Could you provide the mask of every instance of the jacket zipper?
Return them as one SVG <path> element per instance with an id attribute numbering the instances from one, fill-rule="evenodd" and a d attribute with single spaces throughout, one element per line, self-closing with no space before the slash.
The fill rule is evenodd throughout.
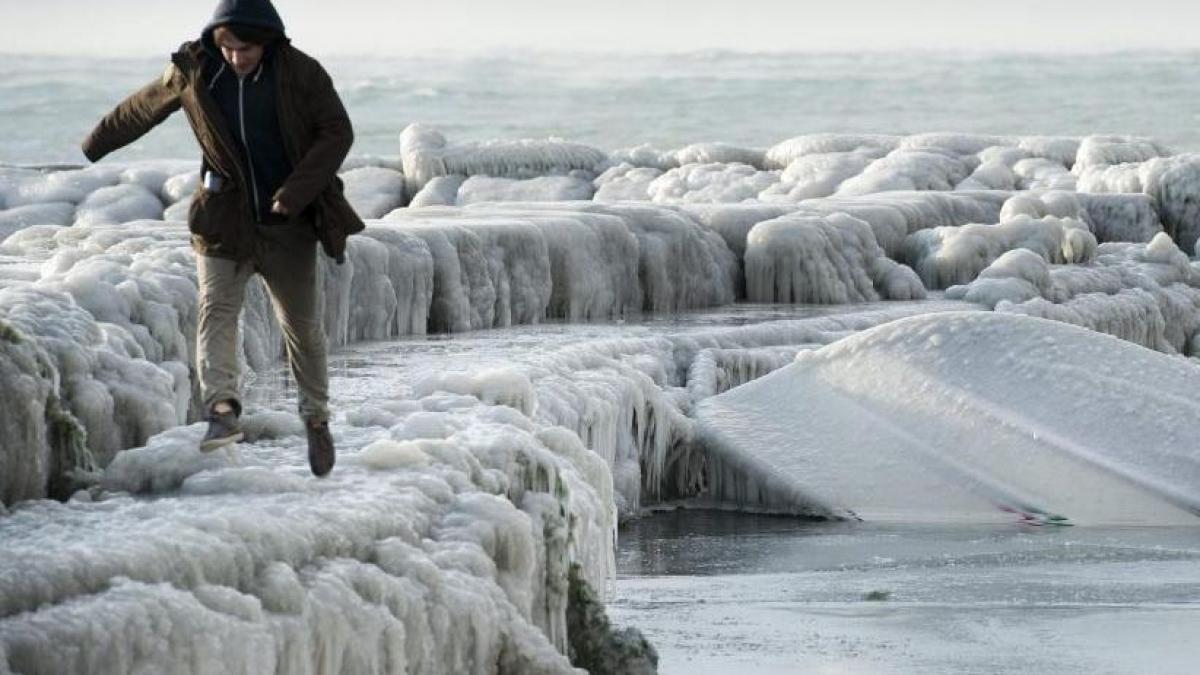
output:
<path id="1" fill-rule="evenodd" d="M 253 159 L 250 147 L 247 140 L 245 124 L 244 87 L 246 76 L 239 76 L 239 123 L 242 143 L 245 149 L 250 175 L 253 196 L 255 208 L 255 222 L 261 222 L 261 206 L 256 177 L 253 164 Z"/>
<path id="2" fill-rule="evenodd" d="M 232 160 L 231 164 L 241 183 L 245 185 L 245 177 L 239 162 L 236 158 L 236 153 L 232 151 L 232 146 L 228 145 L 225 136 L 217 125 L 212 122 L 218 114 L 210 99 L 204 99 L 208 94 L 207 89 L 202 85 L 196 85 L 197 81 L 202 82 L 202 77 L 198 81 L 193 77 L 192 86 L 198 104 L 205 114 L 200 123 L 207 128 L 210 135 L 225 152 L 228 159 Z M 177 61 L 174 54 L 172 61 L 187 73 L 196 66 L 195 61 L 188 57 L 182 56 Z"/>

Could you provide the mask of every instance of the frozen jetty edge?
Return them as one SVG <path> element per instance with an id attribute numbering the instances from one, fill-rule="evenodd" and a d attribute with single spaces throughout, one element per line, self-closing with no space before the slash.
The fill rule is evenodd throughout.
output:
<path id="1" fill-rule="evenodd" d="M 435 375 L 390 398 L 346 410 L 334 423 L 345 460 L 329 482 L 308 481 L 297 462 L 302 432 L 290 415 L 268 412 L 247 419 L 250 436 L 239 461 L 195 453 L 197 405 L 193 377 L 196 283 L 184 219 L 198 180 L 192 161 L 106 164 L 65 172 L 0 169 L 0 499 L 10 510 L 0 518 L 0 670 L 180 670 L 195 662 L 234 671 L 568 672 L 570 569 L 601 593 L 612 568 L 615 523 L 656 501 L 698 497 L 729 506 L 837 516 L 856 502 L 712 451 L 694 413 L 703 401 L 789 365 L 838 353 L 857 333 L 918 315 L 964 309 L 1013 326 L 1040 317 L 1082 326 L 1164 354 L 1161 368 L 1187 370 L 1200 345 L 1200 274 L 1189 256 L 1200 233 L 1200 157 L 1174 155 L 1147 138 L 803 135 L 762 151 L 708 142 L 670 151 L 643 147 L 607 152 L 558 140 L 453 145 L 431 128 L 406 129 L 396 158 L 360 158 L 345 166 L 346 193 L 370 226 L 350 243 L 348 264 L 326 268 L 325 324 L 332 344 L 563 320 L 617 320 L 643 313 L 681 312 L 743 301 L 834 304 L 898 301 L 839 316 L 574 345 L 510 367 Z M 243 354 L 250 371 L 270 369 L 280 358 L 280 334 L 261 288 L 253 287 L 243 316 Z M 1187 438 L 1185 421 L 1121 407 L 1121 414 Z M 1190 499 L 1164 488 L 1174 509 Z M 1178 454 L 1194 469 L 1189 447 Z"/>
<path id="2" fill-rule="evenodd" d="M 1006 522 L 1017 514 L 1041 525 L 1048 522 L 1095 525 L 1200 525 L 1200 458 L 1190 440 L 1200 438 L 1200 410 L 1193 395 L 1200 385 L 1200 369 L 1109 336 L 1061 323 L 1003 313 L 950 313 L 899 320 L 799 356 L 794 364 L 701 404 L 697 416 L 711 451 L 723 462 L 786 485 L 815 512 L 843 517 L 910 522 Z"/>

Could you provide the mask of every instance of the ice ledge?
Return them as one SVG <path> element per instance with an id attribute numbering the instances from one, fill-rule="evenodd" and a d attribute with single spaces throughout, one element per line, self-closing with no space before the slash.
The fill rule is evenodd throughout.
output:
<path id="1" fill-rule="evenodd" d="M 953 313 L 900 320 L 859 334 L 819 350 L 801 353 L 794 364 L 699 405 L 699 431 L 720 461 L 743 472 L 750 486 L 772 486 L 744 492 L 761 497 L 786 492 L 811 504 L 811 514 L 912 521 L 990 521 L 1022 518 L 1040 523 L 1059 515 L 1077 524 L 1200 524 L 1200 458 L 1192 441 L 1200 436 L 1200 418 L 1193 394 L 1200 385 L 1200 371 L 1189 363 L 1101 334 L 1057 322 L 1000 313 Z"/>

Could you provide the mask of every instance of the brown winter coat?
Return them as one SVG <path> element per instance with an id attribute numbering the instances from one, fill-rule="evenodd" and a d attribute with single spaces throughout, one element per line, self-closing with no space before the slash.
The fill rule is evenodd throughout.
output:
<path id="1" fill-rule="evenodd" d="M 183 44 L 162 76 L 127 98 L 100 122 L 83 144 L 84 154 L 93 162 L 139 138 L 182 106 L 203 152 L 203 169 L 223 176 L 224 187 L 215 193 L 198 187 L 188 216 L 194 248 L 201 254 L 241 260 L 251 256 L 256 224 L 250 183 L 236 150 L 237 146 L 202 78 L 205 59 L 212 58 L 197 41 Z M 365 228 L 344 197 L 337 173 L 354 140 L 350 121 L 327 73 L 318 62 L 284 41 L 277 46 L 277 101 L 281 133 L 293 171 L 273 197 L 292 213 L 290 227 L 314 227 L 326 254 L 342 262 L 347 237 Z"/>

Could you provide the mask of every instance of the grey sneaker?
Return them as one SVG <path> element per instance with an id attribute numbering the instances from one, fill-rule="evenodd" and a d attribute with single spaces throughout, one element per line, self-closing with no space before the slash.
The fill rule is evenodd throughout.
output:
<path id="1" fill-rule="evenodd" d="M 245 438 L 238 421 L 238 415 L 236 411 L 222 413 L 210 412 L 207 418 L 208 424 L 207 432 L 200 445 L 200 451 L 206 453 L 240 441 Z"/>
<path id="2" fill-rule="evenodd" d="M 312 473 L 318 477 L 324 477 L 330 473 L 335 463 L 336 456 L 334 444 L 327 422 L 321 422 L 307 421 L 305 425 L 307 433 L 309 463 Z"/>

